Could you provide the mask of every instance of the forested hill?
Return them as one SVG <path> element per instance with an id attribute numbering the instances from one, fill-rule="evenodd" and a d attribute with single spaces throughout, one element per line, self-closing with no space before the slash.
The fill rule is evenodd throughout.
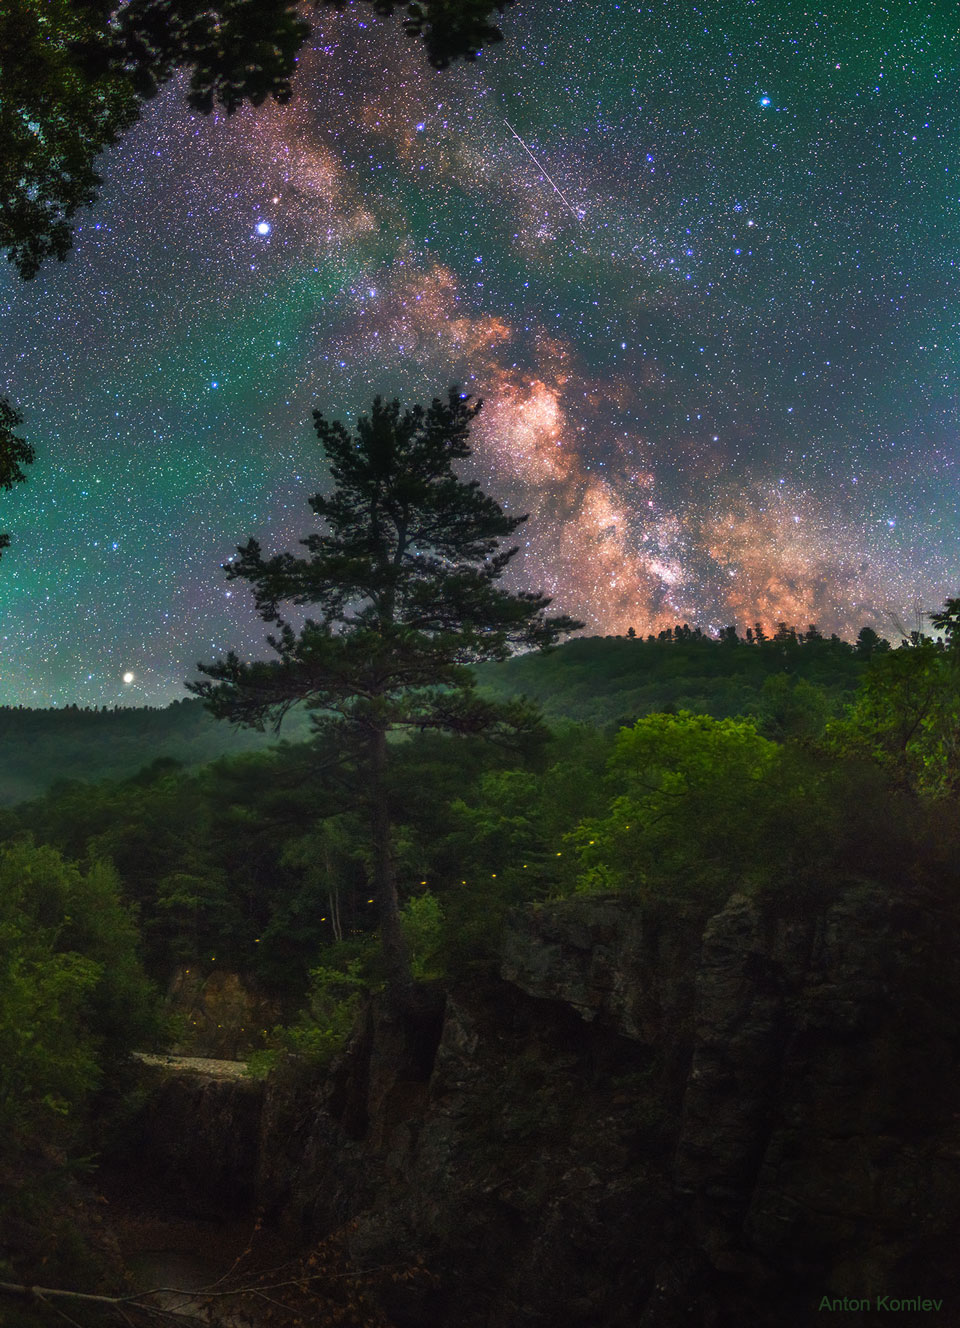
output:
<path id="1" fill-rule="evenodd" d="M 730 627 L 717 639 L 683 625 L 654 637 L 580 637 L 545 655 L 534 653 L 514 657 L 501 665 L 483 665 L 476 671 L 483 690 L 498 697 L 523 694 L 538 703 L 548 718 L 565 717 L 603 727 L 632 724 L 641 714 L 687 710 L 722 718 L 748 714 L 760 718 L 771 736 L 794 736 L 819 729 L 825 717 L 838 712 L 851 699 L 867 661 L 876 652 L 890 648 L 871 628 L 864 628 L 855 644 L 819 634 L 814 627 L 802 632 L 783 625 L 772 638 L 751 629 L 741 638 Z"/>
<path id="2" fill-rule="evenodd" d="M 9 805 L 42 793 L 57 779 L 94 781 L 129 776 L 159 758 L 170 758 L 188 766 L 203 764 L 224 755 L 262 748 L 277 743 L 274 735 L 239 729 L 210 717 L 200 700 L 186 699 L 162 708 L 83 709 L 73 706 L 57 709 L 0 708 L 0 805 Z M 307 719 L 291 715 L 284 723 L 283 736 L 297 742 L 307 736 Z"/>
<path id="3" fill-rule="evenodd" d="M 654 638 L 605 637 L 575 638 L 546 655 L 532 653 L 476 670 L 481 689 L 494 696 L 525 694 L 539 703 L 549 719 L 566 717 L 604 727 L 629 724 L 644 713 L 687 709 L 721 718 L 741 714 L 758 716 L 772 737 L 818 730 L 827 714 L 836 713 L 853 694 L 866 660 L 882 643 L 867 628 L 856 645 L 786 628 L 769 640 L 728 635 L 718 640 L 681 626 Z M 273 735 L 238 729 L 212 718 L 197 700 L 187 699 L 163 708 L 46 709 L 0 708 L 0 806 L 42 794 L 56 779 L 98 780 L 127 777 L 159 758 L 170 758 L 191 767 L 228 754 L 263 748 L 277 742 Z M 284 722 L 283 737 L 302 742 L 309 732 L 306 716 L 293 714 Z"/>

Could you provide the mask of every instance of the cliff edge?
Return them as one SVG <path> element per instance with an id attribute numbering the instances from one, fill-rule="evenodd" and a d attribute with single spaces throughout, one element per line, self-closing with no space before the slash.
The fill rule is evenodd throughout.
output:
<path id="1" fill-rule="evenodd" d="M 255 1203 L 299 1240 L 320 1237 L 351 1222 L 351 1252 L 362 1267 L 424 1259 L 437 1285 L 397 1285 L 385 1310 L 400 1328 L 513 1328 L 536 1324 L 583 1328 L 806 1328 L 845 1303 L 844 1323 L 876 1322 L 877 1300 L 941 1302 L 940 1310 L 899 1308 L 897 1322 L 960 1324 L 960 1269 L 953 1250 L 960 1223 L 960 1126 L 957 913 L 934 899 L 898 895 L 868 882 L 849 881 L 827 902 L 779 913 L 767 902 L 738 895 L 707 920 L 612 898 L 579 898 L 536 908 L 514 919 L 504 940 L 500 975 L 440 993 L 418 1022 L 402 1024 L 373 1003 L 333 1071 L 288 1071 L 264 1088 L 244 1166 Z M 165 1130 L 148 1145 L 177 1171 L 177 1139 L 216 1132 L 216 1091 L 207 1087 L 201 1098 L 183 1091 L 185 1110 L 214 1117 L 169 1127 L 176 1108 L 167 1089 Z M 205 1185 L 195 1151 L 184 1146 L 192 1184 Z"/>

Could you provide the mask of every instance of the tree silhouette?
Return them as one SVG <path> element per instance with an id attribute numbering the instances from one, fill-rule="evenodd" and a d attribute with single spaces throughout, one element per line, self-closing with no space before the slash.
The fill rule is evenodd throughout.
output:
<path id="1" fill-rule="evenodd" d="M 23 467 L 33 462 L 35 454 L 33 448 L 23 439 L 17 436 L 14 431 L 22 422 L 22 417 L 5 397 L 0 397 L 0 489 L 10 491 L 16 483 L 22 482 L 27 478 Z M 0 532 L 0 554 L 9 545 L 10 539 L 8 534 Z"/>
<path id="2" fill-rule="evenodd" d="M 215 715 L 261 729 L 269 720 L 278 726 L 289 707 L 303 700 L 314 714 L 314 726 L 354 753 L 368 821 L 374 893 L 378 903 L 388 988 L 396 1004 L 407 1007 L 413 994 L 410 966 L 400 922 L 386 782 L 390 731 L 415 728 L 491 735 L 528 732 L 538 722 L 528 705 L 498 704 L 477 697 L 471 663 L 505 659 L 516 647 L 546 647 L 582 625 L 565 616 L 545 617 L 549 598 L 530 592 L 510 593 L 497 585 L 518 548 L 499 549 L 499 540 L 514 533 L 527 517 L 510 517 L 472 481 L 463 482 L 452 465 L 471 456 L 467 432 L 481 405 L 451 387 L 446 400 L 401 411 L 400 402 L 374 401 L 371 416 L 360 415 L 354 436 L 314 411 L 315 427 L 335 484 L 331 495 L 310 498 L 310 506 L 326 528 L 303 539 L 307 558 L 285 552 L 265 560 L 258 542 L 252 538 L 226 567 L 228 578 L 248 581 L 261 617 L 278 629 L 267 638 L 278 659 L 244 663 L 232 652 L 215 664 L 198 666 L 208 680 L 187 684 Z M 282 603 L 319 609 L 298 631 L 280 614 Z"/>
<path id="3" fill-rule="evenodd" d="M 138 117 L 138 103 L 129 81 L 109 72 L 85 73 L 70 49 L 70 43 L 93 33 L 85 7 L 61 0 L 42 6 L 23 0 L 9 0 L 0 7 L 0 244 L 23 278 L 33 277 L 46 257 L 66 258 L 72 243 L 70 220 L 80 206 L 93 203 L 100 180 L 93 168 L 95 157 Z"/>
<path id="4" fill-rule="evenodd" d="M 943 633 L 945 646 L 954 657 L 960 657 L 960 598 L 947 598 L 941 611 L 932 611 L 928 614 L 931 623 L 935 629 Z"/>
<path id="5" fill-rule="evenodd" d="M 270 96 L 282 104 L 290 99 L 297 56 L 312 32 L 294 0 L 130 0 L 118 8 L 111 0 L 5 0 L 0 7 L 0 244 L 25 280 L 34 276 L 45 258 L 65 259 L 72 245 L 72 219 L 79 207 L 93 203 L 102 180 L 93 168 L 97 156 L 137 120 L 142 104 L 181 68 L 192 71 L 187 104 L 206 114 L 219 104 L 229 115 L 247 101 L 257 107 Z M 429 61 L 438 70 L 459 59 L 475 60 L 484 46 L 503 39 L 490 18 L 514 0 L 414 0 L 406 6 L 405 31 L 423 41 Z M 379 15 L 390 16 L 398 6 L 397 0 L 366 0 Z M 316 0 L 315 8 L 345 8 L 348 0 Z"/>

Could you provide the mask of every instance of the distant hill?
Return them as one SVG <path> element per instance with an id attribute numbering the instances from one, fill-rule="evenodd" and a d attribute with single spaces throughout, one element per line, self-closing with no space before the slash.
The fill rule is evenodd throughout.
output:
<path id="1" fill-rule="evenodd" d="M 73 706 L 40 710 L 0 706 L 0 805 L 8 805 L 39 795 L 58 779 L 95 781 L 132 775 L 158 758 L 170 758 L 192 767 L 222 756 L 276 745 L 278 738 L 271 733 L 262 734 L 214 719 L 199 700 L 187 699 L 163 708 L 81 709 Z M 309 726 L 305 715 L 291 714 L 284 722 L 282 736 L 294 742 L 307 738 Z"/>
<path id="2" fill-rule="evenodd" d="M 813 727 L 817 717 L 838 712 L 852 698 L 872 649 L 889 647 L 875 638 L 857 647 L 834 637 L 806 636 L 786 627 L 773 639 L 749 642 L 731 635 L 718 640 L 686 627 L 655 638 L 582 637 L 571 640 L 544 655 L 536 652 L 516 656 L 502 664 L 481 666 L 475 671 L 482 691 L 497 698 L 523 694 L 539 704 L 548 718 L 567 718 L 604 728 L 630 724 L 643 714 L 684 709 L 720 717 L 752 715 L 765 719 L 776 737 L 798 722 L 796 711 L 805 710 Z"/>
<path id="3" fill-rule="evenodd" d="M 716 640 L 682 628 L 658 638 L 598 637 L 573 639 L 545 655 L 534 652 L 475 669 L 481 690 L 492 697 L 527 696 L 539 703 L 548 719 L 568 718 L 606 728 L 633 723 L 638 716 L 655 711 L 686 709 L 722 717 L 745 714 L 758 716 L 771 736 L 814 730 L 851 698 L 870 652 L 835 638 L 807 638 L 788 631 L 771 640 L 750 644 L 738 638 Z M 41 795 L 56 779 L 98 780 L 127 777 L 159 758 L 171 758 L 192 767 L 227 755 L 275 745 L 276 736 L 237 728 L 211 717 L 199 700 L 187 699 L 163 708 L 48 709 L 0 708 L 0 806 Z M 292 742 L 304 741 L 310 734 L 306 714 L 293 711 L 284 722 L 282 736 Z"/>

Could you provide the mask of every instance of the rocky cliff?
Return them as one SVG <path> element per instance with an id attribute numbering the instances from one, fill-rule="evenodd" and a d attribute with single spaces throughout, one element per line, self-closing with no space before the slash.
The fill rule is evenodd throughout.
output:
<path id="1" fill-rule="evenodd" d="M 218 1159 L 217 1187 L 229 1193 L 223 1167 L 240 1166 L 253 1200 L 300 1239 L 324 1235 L 352 1220 L 352 1254 L 363 1265 L 423 1258 L 438 1280 L 430 1289 L 399 1286 L 386 1308 L 399 1328 L 513 1328 L 536 1324 L 584 1328 L 765 1328 L 804 1328 L 847 1299 L 875 1306 L 844 1312 L 846 1324 L 874 1322 L 876 1298 L 941 1300 L 942 1309 L 919 1312 L 915 1321 L 960 1324 L 960 1268 L 953 1249 L 960 1222 L 960 1093 L 958 1085 L 960 966 L 955 912 L 933 900 L 901 897 L 867 883 L 850 882 L 827 903 L 784 911 L 740 896 L 708 920 L 646 911 L 622 899 L 578 899 L 532 911 L 514 922 L 504 941 L 501 976 L 449 991 L 411 1027 L 372 1006 L 334 1072 L 288 1074 L 252 1097 L 233 1100 L 218 1126 L 216 1093 L 163 1108 L 180 1130 L 146 1128 L 150 1149 L 204 1190 L 203 1155 Z M 217 1133 L 240 1120 L 246 1144 L 228 1166 Z M 209 1141 L 201 1150 L 183 1143 L 193 1129 Z"/>
<path id="2" fill-rule="evenodd" d="M 175 1053 L 195 1056 L 221 1058 L 238 1058 L 265 1045 L 269 1031 L 281 1020 L 280 1004 L 258 992 L 235 973 L 224 971 L 206 973 L 195 968 L 181 967 L 173 975 L 167 988 L 166 1011 L 179 1018 L 180 1034 L 173 1048 Z"/>

